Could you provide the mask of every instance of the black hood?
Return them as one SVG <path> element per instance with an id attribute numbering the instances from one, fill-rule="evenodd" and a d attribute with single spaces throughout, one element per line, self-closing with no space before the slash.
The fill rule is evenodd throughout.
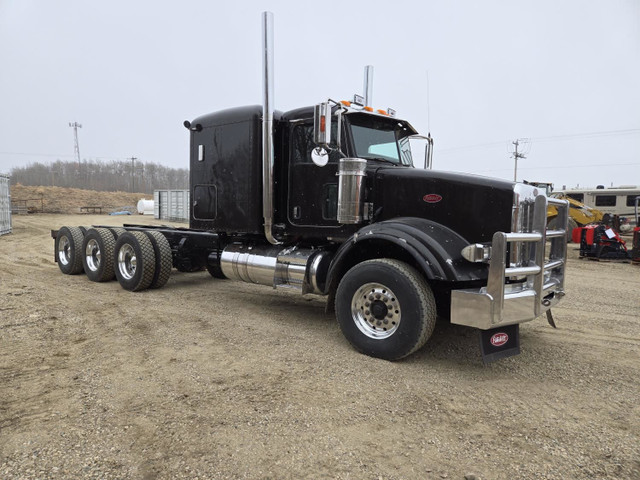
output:
<path id="1" fill-rule="evenodd" d="M 489 242 L 496 231 L 511 232 L 511 215 L 514 195 L 513 182 L 473 175 L 402 167 L 385 167 L 373 167 L 367 174 L 373 179 L 373 197 L 375 222 L 400 217 L 415 217 L 428 219 L 446 226 L 457 232 L 471 243 L 480 242 Z"/>

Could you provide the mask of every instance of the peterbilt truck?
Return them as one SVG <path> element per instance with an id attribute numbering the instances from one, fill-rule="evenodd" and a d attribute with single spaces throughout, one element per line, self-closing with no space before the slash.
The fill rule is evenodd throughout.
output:
<path id="1" fill-rule="evenodd" d="M 550 310 L 563 297 L 566 255 L 567 202 L 549 198 L 534 186 L 477 176 L 437 171 L 430 168 L 431 141 L 424 142 L 425 148 L 416 151 L 413 140 L 422 138 L 409 122 L 396 116 L 392 110 L 373 110 L 367 81 L 364 95 L 351 101 L 327 101 L 285 112 L 272 109 L 272 16 L 263 13 L 263 105 L 230 108 L 183 122 L 190 134 L 190 228 L 125 225 L 121 228 L 66 226 L 51 232 L 55 240 L 55 259 L 64 274 L 85 272 L 92 281 L 106 281 L 116 277 L 124 289 L 136 291 L 164 286 L 174 268 L 183 272 L 208 270 L 211 276 L 327 296 L 327 310 L 334 311 L 343 336 L 361 353 L 394 361 L 419 350 L 431 336 L 437 319 L 478 329 L 484 362 L 520 353 L 519 324 L 546 315 L 553 326 Z M 558 230 L 547 230 L 546 214 L 549 204 L 558 207 L 560 222 Z"/>

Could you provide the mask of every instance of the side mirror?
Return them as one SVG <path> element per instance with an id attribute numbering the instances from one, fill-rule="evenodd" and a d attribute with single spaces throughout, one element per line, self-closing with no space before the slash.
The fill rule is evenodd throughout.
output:
<path id="1" fill-rule="evenodd" d="M 329 160 L 329 152 L 325 148 L 321 147 L 315 147 L 311 152 L 311 158 L 314 164 L 321 167 L 326 166 Z"/>
<path id="2" fill-rule="evenodd" d="M 430 132 L 429 131 L 427 138 L 427 143 L 425 155 L 425 169 L 432 169 L 433 167 L 432 161 L 433 149 L 433 139 L 430 134 Z"/>
<path id="3" fill-rule="evenodd" d="M 433 151 L 433 139 L 429 133 L 427 136 L 417 134 L 406 137 L 410 142 L 411 146 L 410 148 L 412 153 L 411 158 L 416 161 L 415 166 L 418 158 L 417 154 L 424 149 L 424 158 L 423 169 L 432 169 L 433 167 L 432 159 Z M 413 142 L 417 142 L 414 145 Z"/>
<path id="4" fill-rule="evenodd" d="M 316 105 L 314 111 L 314 143 L 320 146 L 328 146 L 331 141 L 331 107 L 329 103 L 325 102 Z"/>

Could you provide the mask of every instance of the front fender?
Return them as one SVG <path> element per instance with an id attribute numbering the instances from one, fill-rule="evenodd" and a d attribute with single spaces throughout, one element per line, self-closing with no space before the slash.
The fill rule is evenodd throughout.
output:
<path id="1" fill-rule="evenodd" d="M 325 293 L 329 293 L 331 289 L 348 269 L 363 260 L 386 257 L 384 250 L 388 250 L 392 257 L 402 256 L 401 260 L 407 260 L 422 272 L 428 280 L 451 282 L 463 282 L 483 280 L 487 278 L 488 265 L 468 262 L 461 255 L 461 250 L 470 243 L 448 227 L 426 219 L 410 217 L 400 217 L 394 219 L 372 224 L 362 228 L 340 246 L 334 257 L 328 273 Z"/>

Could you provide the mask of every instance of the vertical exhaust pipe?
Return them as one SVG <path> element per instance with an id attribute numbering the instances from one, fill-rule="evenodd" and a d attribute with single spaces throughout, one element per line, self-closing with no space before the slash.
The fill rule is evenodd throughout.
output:
<path id="1" fill-rule="evenodd" d="M 373 90 L 373 67 L 374 66 L 370 65 L 365 66 L 364 81 L 364 89 L 363 87 L 364 95 L 364 100 L 365 106 L 372 106 L 373 98 L 372 100 Z"/>
<path id="2" fill-rule="evenodd" d="M 262 28 L 263 50 L 262 54 L 263 94 L 262 146 L 263 170 L 263 208 L 264 230 L 266 239 L 272 244 L 280 243 L 273 236 L 273 172 L 274 156 L 273 133 L 273 99 L 274 95 L 273 80 L 273 13 L 264 11 L 262 15 Z"/>

